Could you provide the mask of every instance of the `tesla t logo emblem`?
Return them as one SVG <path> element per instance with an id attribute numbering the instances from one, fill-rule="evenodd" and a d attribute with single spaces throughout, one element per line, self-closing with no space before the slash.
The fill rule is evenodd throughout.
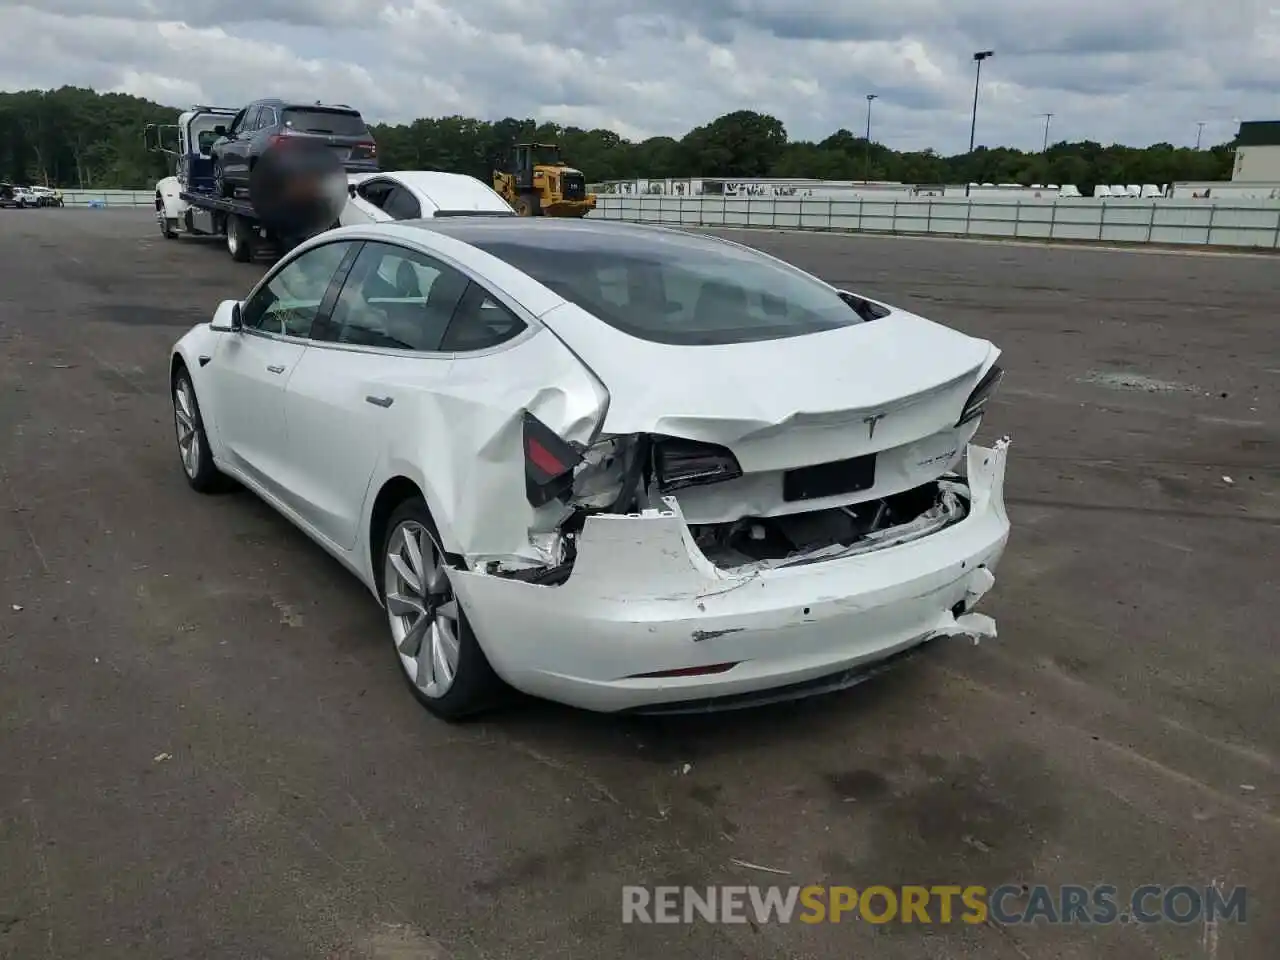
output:
<path id="1" fill-rule="evenodd" d="M 885 414 L 878 414 L 864 418 L 863 422 L 868 425 L 869 431 L 869 439 L 874 438 L 874 434 L 876 430 L 878 423 L 884 418 Z"/>

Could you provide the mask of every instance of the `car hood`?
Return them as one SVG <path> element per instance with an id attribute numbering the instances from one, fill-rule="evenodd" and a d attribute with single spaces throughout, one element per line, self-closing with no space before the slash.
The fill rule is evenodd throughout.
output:
<path id="1" fill-rule="evenodd" d="M 931 435 L 954 424 L 970 391 L 999 351 L 990 342 L 955 331 L 905 311 L 891 309 L 887 316 L 841 329 L 785 339 L 724 346 L 667 345 L 641 340 L 610 327 L 574 305 L 565 303 L 541 318 L 605 384 L 611 398 L 604 431 L 609 434 L 654 433 L 722 444 L 735 449 L 740 459 L 777 461 L 779 467 L 856 455 Z M 786 434 L 791 442 L 782 445 L 762 442 Z M 744 468 L 766 469 L 772 464 L 743 462 Z M 867 427 L 868 418 L 877 418 L 877 429 Z"/>

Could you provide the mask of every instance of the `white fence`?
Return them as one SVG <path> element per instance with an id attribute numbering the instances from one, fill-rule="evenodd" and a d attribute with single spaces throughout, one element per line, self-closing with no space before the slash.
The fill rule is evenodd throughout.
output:
<path id="1" fill-rule="evenodd" d="M 600 195 L 593 217 L 696 227 L 750 227 L 844 232 L 859 232 L 1114 243 L 1202 245 L 1280 250 L 1280 200 L 1217 201 L 1169 199 L 1139 200 L 1025 200 L 861 198 L 855 199 L 762 197 L 740 198 Z M 76 207 L 152 208 L 154 190 L 63 190 L 65 204 Z"/>
<path id="2" fill-rule="evenodd" d="M 966 199 L 872 199 L 740 198 L 742 199 L 600 196 L 593 217 L 696 227 L 749 227 L 806 230 L 1117 243 L 1206 245 L 1280 250 L 1280 201 L 1243 201 L 1216 203 L 1162 199 L 1101 201 L 1089 199 L 1022 201 Z"/>
<path id="3" fill-rule="evenodd" d="M 155 190 L 78 190 L 64 189 L 62 191 L 65 205 L 69 207 L 87 207 L 92 206 L 115 207 L 137 207 L 154 208 Z"/>

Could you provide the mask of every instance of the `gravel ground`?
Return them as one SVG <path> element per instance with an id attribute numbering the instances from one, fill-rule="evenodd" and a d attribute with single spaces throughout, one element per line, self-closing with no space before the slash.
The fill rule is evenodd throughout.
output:
<path id="1" fill-rule="evenodd" d="M 199 498 L 185 487 L 173 443 L 165 373 L 170 343 L 224 297 L 241 295 L 265 266 L 233 264 L 218 244 L 163 240 L 145 212 L 50 210 L 0 213 L 0 958 L 16 958 L 630 958 L 965 958 L 1272 958 L 1280 931 L 1280 725 L 1275 724 L 1280 610 L 1280 346 L 1275 259 L 1128 253 L 945 241 L 750 232 L 732 234 L 826 277 L 990 339 L 1004 348 L 1008 376 L 982 437 L 1012 436 L 1008 489 L 1014 534 L 986 610 L 1000 622 L 1000 639 L 977 646 L 954 642 L 852 692 L 799 704 L 695 719 L 619 720 L 526 701 L 472 726 L 446 726 L 427 715 L 402 687 L 378 609 L 352 577 L 248 493 Z M 1070 926 L 622 925 L 622 884 L 1116 884 L 1249 886 L 1247 924 Z M 734 859 L 790 872 L 780 877 L 735 864 Z"/>

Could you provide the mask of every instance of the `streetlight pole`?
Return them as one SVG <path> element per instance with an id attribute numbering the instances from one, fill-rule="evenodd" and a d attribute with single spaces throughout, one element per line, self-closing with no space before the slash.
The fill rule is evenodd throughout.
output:
<path id="1" fill-rule="evenodd" d="M 976 132 L 976 120 L 980 85 L 981 67 L 984 60 L 994 56 L 994 51 L 981 51 L 973 53 L 973 59 L 976 64 L 975 89 L 974 93 L 969 150 L 970 155 L 974 152 Z M 970 195 L 970 187 L 966 182 L 966 196 Z"/>
<path id="2" fill-rule="evenodd" d="M 879 97 L 874 94 L 866 94 L 867 108 L 867 118 L 866 129 L 864 183 L 869 183 L 869 178 L 871 166 L 871 122 L 872 102 Z"/>
<path id="3" fill-rule="evenodd" d="M 1195 149 L 1198 151 L 1201 150 L 1203 130 L 1206 125 L 1206 121 L 1198 121 L 1197 124 L 1198 129 Z"/>
<path id="4" fill-rule="evenodd" d="M 1044 142 L 1042 152 L 1047 154 L 1047 149 L 1049 141 L 1049 136 L 1050 122 L 1054 115 L 1053 113 L 1047 113 L 1042 115 L 1045 119 Z"/>

